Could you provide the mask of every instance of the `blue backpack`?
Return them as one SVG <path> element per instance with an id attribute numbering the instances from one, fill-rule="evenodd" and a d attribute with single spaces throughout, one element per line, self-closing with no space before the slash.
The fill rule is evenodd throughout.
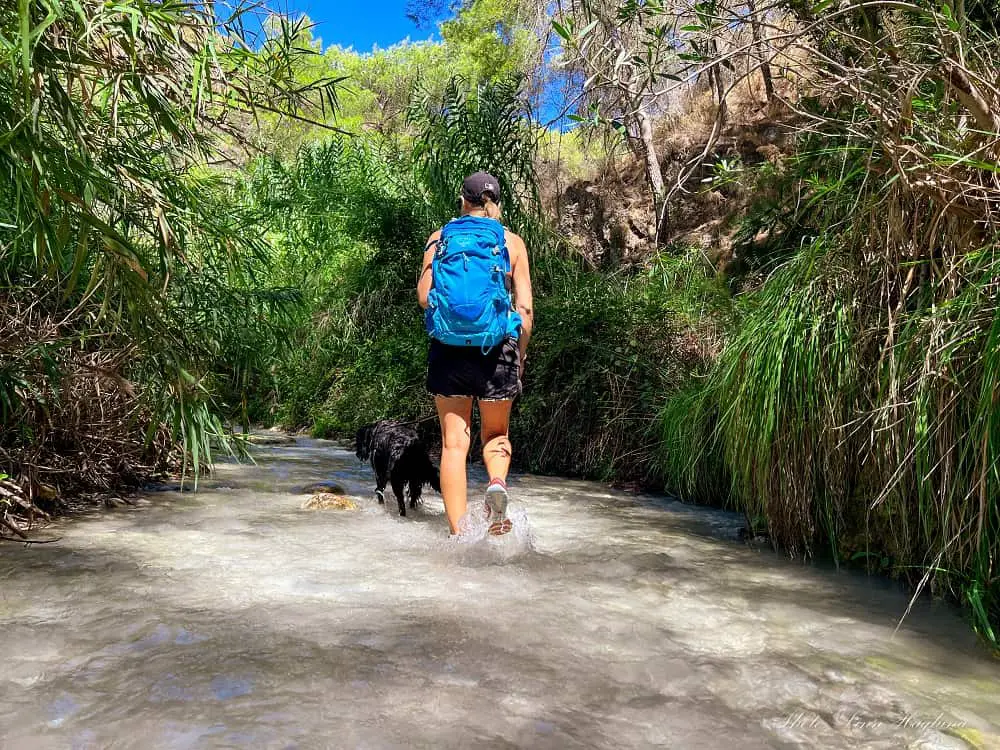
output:
<path id="1" fill-rule="evenodd" d="M 443 229 L 432 263 L 433 286 L 429 295 L 429 306 L 425 313 L 425 325 L 430 336 L 446 344 L 460 346 L 478 346 L 484 351 L 498 344 L 507 336 L 518 337 L 521 318 L 514 309 L 507 281 L 511 266 L 503 225 L 495 219 L 467 215 L 450 221 Z"/>

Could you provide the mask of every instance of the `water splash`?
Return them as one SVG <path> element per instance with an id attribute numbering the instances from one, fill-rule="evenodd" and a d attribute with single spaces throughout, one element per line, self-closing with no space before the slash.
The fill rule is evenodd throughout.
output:
<path id="1" fill-rule="evenodd" d="M 525 557 L 535 551 L 534 536 L 525 504 L 521 501 L 511 500 L 508 506 L 508 514 L 512 527 L 509 533 L 501 535 L 492 535 L 488 533 L 488 515 L 476 504 L 459 521 L 459 533 L 452 536 L 447 540 L 446 550 L 460 562 L 467 565 L 480 565 L 503 564 Z"/>

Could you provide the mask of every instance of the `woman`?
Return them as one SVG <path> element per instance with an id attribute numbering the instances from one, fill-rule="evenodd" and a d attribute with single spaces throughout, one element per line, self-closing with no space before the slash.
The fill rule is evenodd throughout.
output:
<path id="1" fill-rule="evenodd" d="M 430 236 L 424 254 L 417 290 L 419 303 L 424 310 L 432 339 L 429 354 L 427 387 L 434 396 L 442 431 L 441 490 L 452 535 L 458 533 L 467 509 L 466 461 L 471 441 L 471 419 L 474 399 L 479 403 L 484 463 L 490 478 L 486 493 L 489 534 L 500 535 L 512 530 L 506 514 L 507 498 L 506 480 L 512 456 L 508 432 L 513 399 L 520 394 L 528 343 L 532 329 L 532 294 L 527 251 L 522 239 L 501 225 L 499 181 L 483 171 L 468 177 L 462 185 L 461 216 Z M 481 255 L 486 265 L 481 274 L 476 259 Z M 464 309 L 475 306 L 473 315 Z"/>

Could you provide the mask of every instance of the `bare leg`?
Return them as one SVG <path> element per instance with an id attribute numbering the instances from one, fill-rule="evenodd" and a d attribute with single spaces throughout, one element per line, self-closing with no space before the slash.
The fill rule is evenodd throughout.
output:
<path id="1" fill-rule="evenodd" d="M 511 459 L 511 445 L 508 434 L 510 414 L 513 402 L 509 400 L 499 401 L 489 401 L 479 400 L 479 406 L 481 421 L 481 435 L 483 447 L 483 459 L 490 480 L 497 478 L 506 481 Z"/>
<path id="2" fill-rule="evenodd" d="M 442 431 L 442 452 L 440 468 L 441 492 L 444 501 L 446 513 L 452 533 L 458 533 L 458 523 L 467 511 L 467 485 L 466 462 L 471 440 L 471 430 L 472 398 L 449 398 L 437 396 L 435 399 Z"/>
<path id="3" fill-rule="evenodd" d="M 489 519 L 488 533 L 492 535 L 502 535 L 511 531 L 511 522 L 507 517 L 507 501 L 506 480 L 511 458 L 511 446 L 508 434 L 509 422 L 512 401 L 481 401 L 479 403 L 482 427 L 483 457 L 490 481 L 486 494 L 486 508 Z"/>

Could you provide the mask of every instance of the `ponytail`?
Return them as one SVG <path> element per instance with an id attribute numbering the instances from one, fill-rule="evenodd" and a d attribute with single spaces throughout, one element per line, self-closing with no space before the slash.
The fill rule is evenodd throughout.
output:
<path id="1" fill-rule="evenodd" d="M 461 197 L 461 213 L 464 214 L 480 210 L 484 212 L 486 217 L 497 220 L 501 220 L 502 214 L 502 210 L 500 204 L 492 199 L 490 195 L 485 193 L 480 196 L 480 201 L 475 203 L 471 202 L 465 197 Z"/>
<path id="2" fill-rule="evenodd" d="M 501 220 L 502 213 L 500 205 L 492 200 L 492 198 L 484 194 L 483 197 L 483 206 L 487 217 L 497 220 Z"/>

